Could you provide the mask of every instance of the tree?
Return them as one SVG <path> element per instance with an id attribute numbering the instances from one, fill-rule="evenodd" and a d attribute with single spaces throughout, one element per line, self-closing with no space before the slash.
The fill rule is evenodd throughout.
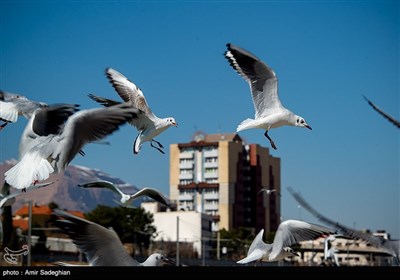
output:
<path id="1" fill-rule="evenodd" d="M 118 207 L 114 208 L 103 205 L 99 205 L 93 210 L 84 216 L 89 220 L 99 224 L 107 228 L 111 227 L 118 235 L 123 243 L 133 243 L 139 247 L 141 254 L 143 248 L 149 248 L 151 236 L 156 232 L 156 228 L 152 225 L 153 221 L 153 215 L 142 208 L 134 208 Z"/>
<path id="2" fill-rule="evenodd" d="M 225 229 L 220 230 L 220 239 L 225 241 L 221 242 L 221 247 L 225 247 L 228 248 L 228 254 L 230 259 L 238 260 L 247 254 L 248 249 L 255 236 L 254 229 L 241 227 L 239 228 L 228 231 Z"/>

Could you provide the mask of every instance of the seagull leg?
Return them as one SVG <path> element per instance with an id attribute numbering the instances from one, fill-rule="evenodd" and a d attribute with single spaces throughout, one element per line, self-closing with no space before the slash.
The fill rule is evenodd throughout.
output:
<path id="1" fill-rule="evenodd" d="M 158 150 L 162 153 L 165 154 L 165 152 L 161 149 L 162 147 L 163 149 L 163 147 L 158 141 L 152 140 L 151 140 L 150 144 L 152 145 L 150 146 Z M 158 147 L 157 147 L 153 145 L 153 141 L 157 143 L 158 144 L 159 144 L 161 148 Z"/>
<path id="2" fill-rule="evenodd" d="M 269 137 L 268 132 L 268 130 L 266 130 L 266 132 L 264 134 L 268 139 L 269 140 L 271 145 L 273 149 L 277 149 L 275 145 L 273 140 Z"/>
<path id="3" fill-rule="evenodd" d="M 159 145 L 160 148 L 164 148 L 162 144 L 159 142 L 153 139 L 150 141 L 155 142 Z"/>

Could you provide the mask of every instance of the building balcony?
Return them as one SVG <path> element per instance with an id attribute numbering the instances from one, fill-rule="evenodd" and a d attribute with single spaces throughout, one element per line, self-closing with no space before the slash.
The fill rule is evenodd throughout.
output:
<path id="1" fill-rule="evenodd" d="M 193 174 L 179 174 L 179 179 L 182 180 L 193 180 L 194 176 L 193 178 Z"/>
<path id="2" fill-rule="evenodd" d="M 218 157 L 218 151 L 217 149 L 213 149 L 213 150 L 204 151 L 204 157 Z"/>
<path id="3" fill-rule="evenodd" d="M 178 199 L 180 201 L 193 201 L 194 197 L 193 198 L 193 194 L 179 194 Z"/>
<path id="4" fill-rule="evenodd" d="M 205 179 L 216 178 L 217 180 L 218 176 L 218 172 L 211 172 L 207 173 L 204 173 L 204 177 Z"/>
<path id="5" fill-rule="evenodd" d="M 218 162 L 205 162 L 204 165 L 205 168 L 218 168 Z"/>
<path id="6" fill-rule="evenodd" d="M 192 152 L 181 152 L 179 155 L 179 159 L 193 159 L 194 157 L 194 153 Z"/>
<path id="7" fill-rule="evenodd" d="M 218 204 L 209 204 L 205 203 L 204 206 L 204 210 L 207 211 L 218 210 Z"/>
<path id="8" fill-rule="evenodd" d="M 190 162 L 183 162 L 179 163 L 179 168 L 182 169 L 193 169 L 194 167 L 194 163 L 189 161 Z"/>
<path id="9" fill-rule="evenodd" d="M 219 199 L 219 194 L 217 193 L 204 193 L 204 199 L 215 200 Z"/>

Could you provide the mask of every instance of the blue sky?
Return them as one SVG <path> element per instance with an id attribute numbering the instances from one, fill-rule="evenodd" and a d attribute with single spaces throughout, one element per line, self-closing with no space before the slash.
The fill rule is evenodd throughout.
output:
<path id="1" fill-rule="evenodd" d="M 399 1 L 126 1 L 7 1 L 1 0 L 0 57 L 0 89 L 21 94 L 35 100 L 50 103 L 78 103 L 84 109 L 98 106 L 86 96 L 90 93 L 119 100 L 104 74 L 105 67 L 112 67 L 124 74 L 142 89 L 152 110 L 160 117 L 174 116 L 179 124 L 178 128 L 172 127 L 156 138 L 167 148 L 165 156 L 145 144 L 138 155 L 132 155 L 132 144 L 138 132 L 128 124 L 106 139 L 112 143 L 108 146 L 92 144 L 85 146 L 86 157 L 77 156 L 71 163 L 100 169 L 139 187 L 153 187 L 169 195 L 169 144 L 187 142 L 198 129 L 208 133 L 232 133 L 243 119 L 254 116 L 248 85 L 229 65 L 223 56 L 228 42 L 241 46 L 259 57 L 275 70 L 279 80 L 279 95 L 284 105 L 307 120 L 313 131 L 292 127 L 283 127 L 269 131 L 279 149 L 269 151 L 272 155 L 281 158 L 282 219 L 299 218 L 312 222 L 319 222 L 299 207 L 286 189 L 289 185 L 301 193 L 307 201 L 323 214 L 346 225 L 374 230 L 383 229 L 391 233 L 393 238 L 400 238 L 399 130 L 369 107 L 361 95 L 366 96 L 391 115 L 399 119 L 399 13 Z M 27 120 L 20 118 L 18 122 L 9 126 L 0 133 L 0 161 L 18 157 L 18 142 Z M 270 147 L 261 130 L 249 130 L 239 133 L 247 142 Z"/>

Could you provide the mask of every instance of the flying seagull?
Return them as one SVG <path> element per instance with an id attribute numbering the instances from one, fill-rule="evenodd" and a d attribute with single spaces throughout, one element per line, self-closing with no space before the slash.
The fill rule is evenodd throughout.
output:
<path id="1" fill-rule="evenodd" d="M 55 182 L 46 182 L 44 183 L 39 183 L 28 187 L 29 191 L 27 192 L 23 192 L 25 191 L 18 190 L 10 194 L 5 194 L 3 193 L 4 187 L 3 188 L 2 193 L 0 193 L 0 208 L 2 208 L 6 206 L 9 206 L 15 203 L 16 199 L 16 197 L 22 194 L 28 193 L 37 189 L 41 188 L 46 187 L 54 183 Z M 10 186 L 6 183 L 5 185 L 6 185 Z M 10 187 L 6 188 L 7 189 Z"/>
<path id="2" fill-rule="evenodd" d="M 173 117 L 159 118 L 153 113 L 148 104 L 142 91 L 132 82 L 119 72 L 111 68 L 106 68 L 106 74 L 107 78 L 123 101 L 140 110 L 140 114 L 138 114 L 138 118 L 133 119 L 130 123 L 132 125 L 137 129 L 139 133 L 134 141 L 133 150 L 133 154 L 138 154 L 143 143 L 149 141 L 151 146 L 164 154 L 163 148 L 164 148 L 162 144 L 154 139 L 157 136 L 171 126 L 178 126 L 177 123 Z M 88 96 L 95 101 L 105 106 L 109 106 L 121 103 L 120 102 L 90 94 Z M 158 146 L 153 146 L 154 141 Z"/>
<path id="3" fill-rule="evenodd" d="M 78 217 L 59 209 L 54 209 L 52 213 L 61 218 L 55 222 L 56 226 L 58 227 L 70 237 L 81 252 L 85 254 L 90 266 L 160 266 L 164 264 L 172 264 L 172 261 L 161 254 L 155 253 L 149 256 L 145 262 L 141 263 L 131 257 L 126 250 L 115 231 L 111 229 L 108 229 L 98 224 Z"/>
<path id="4" fill-rule="evenodd" d="M 400 128 L 400 121 L 396 120 L 396 119 L 385 112 L 378 107 L 371 101 L 366 97 L 363 95 L 364 98 L 372 108 L 376 111 L 381 115 L 392 123 L 399 128 Z"/>
<path id="5" fill-rule="evenodd" d="M 235 71 L 247 81 L 250 87 L 255 113 L 255 119 L 248 118 L 238 125 L 237 132 L 248 129 L 258 128 L 266 130 L 264 134 L 270 142 L 273 149 L 278 149 L 268 133 L 270 129 L 279 127 L 284 125 L 302 127 L 312 129 L 303 118 L 295 114 L 283 106 L 278 95 L 278 82 L 277 77 L 274 71 L 258 58 L 249 52 L 239 47 L 228 43 L 227 46 L 228 50 L 223 54 Z"/>
<path id="6" fill-rule="evenodd" d="M 398 265 L 400 265 L 400 240 L 394 240 L 384 239 L 380 237 L 374 236 L 374 235 L 353 229 L 334 221 L 326 217 L 321 214 L 316 210 L 308 203 L 304 199 L 301 195 L 292 188 L 288 186 L 288 190 L 294 198 L 301 206 L 307 210 L 321 222 L 334 228 L 342 235 L 348 238 L 354 239 L 358 239 L 363 240 L 374 246 L 382 249 L 386 252 L 391 255 L 395 258 Z"/>
<path id="7" fill-rule="evenodd" d="M 324 241 L 324 261 L 323 263 L 327 265 L 331 265 L 340 266 L 338 259 L 338 257 L 336 253 L 339 252 L 332 244 L 332 240 L 333 242 L 336 238 L 336 236 L 334 235 L 329 235 Z"/>
<path id="8" fill-rule="evenodd" d="M 19 189 L 25 189 L 30 186 L 48 178 L 51 173 L 63 171 L 85 144 L 102 139 L 120 128 L 119 127 L 137 116 L 138 110 L 131 107 L 125 104 L 118 105 L 106 108 L 98 108 L 82 110 L 77 112 L 77 105 L 69 104 L 59 104 L 36 110 L 30 119 L 22 135 L 19 147 L 20 161 L 5 173 L 5 181 L 13 187 Z"/>
<path id="9" fill-rule="evenodd" d="M 0 131 L 9 123 L 18 121 L 18 116 L 21 115 L 28 119 L 32 116 L 33 112 L 38 108 L 43 108 L 48 106 L 46 103 L 42 102 L 31 101 L 25 96 L 0 90 L 0 119 L 4 122 L 0 126 Z"/>
<path id="10" fill-rule="evenodd" d="M 165 205 L 169 205 L 168 199 L 163 196 L 160 192 L 155 189 L 151 188 L 144 188 L 140 190 L 133 194 L 127 194 L 122 191 L 118 186 L 111 182 L 107 181 L 100 180 L 100 181 L 89 182 L 84 184 L 78 184 L 79 187 L 88 188 L 107 188 L 121 196 L 120 200 L 120 204 L 125 207 L 132 208 L 131 203 L 136 199 L 143 196 L 148 196 L 153 199 Z"/>
<path id="11" fill-rule="evenodd" d="M 262 187 L 258 193 L 262 193 L 263 192 L 267 194 L 268 195 L 273 194 L 271 193 L 276 192 L 277 195 L 280 196 L 281 196 L 280 192 L 279 191 L 278 193 L 276 189 L 267 189 L 263 187 L 263 189 Z"/>
<path id="12" fill-rule="evenodd" d="M 287 220 L 280 223 L 277 230 L 272 244 L 265 243 L 263 240 L 264 229 L 260 230 L 250 246 L 246 257 L 236 262 L 242 264 L 257 261 L 262 261 L 271 262 L 278 261 L 290 256 L 299 256 L 290 246 L 299 243 L 300 241 L 313 240 L 322 236 L 332 234 L 333 231 L 325 227 L 297 220 Z"/>

